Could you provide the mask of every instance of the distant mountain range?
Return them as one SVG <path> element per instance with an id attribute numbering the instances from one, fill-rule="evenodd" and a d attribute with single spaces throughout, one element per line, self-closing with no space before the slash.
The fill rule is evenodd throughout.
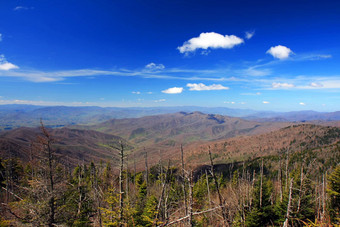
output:
<path id="1" fill-rule="evenodd" d="M 126 146 L 127 154 L 134 154 L 128 158 L 131 162 L 132 158 L 136 159 L 140 169 L 144 153 L 148 152 L 149 161 L 150 165 L 156 164 L 160 158 L 166 159 L 178 160 L 180 156 L 180 147 L 183 143 L 186 158 L 191 165 L 207 163 L 208 159 L 207 150 L 210 145 L 216 162 L 223 162 L 274 154 L 288 149 L 292 151 L 310 149 L 327 146 L 340 141 L 340 129 L 335 127 L 289 122 L 258 122 L 223 116 L 198 112 L 180 112 L 172 114 L 165 114 L 138 118 L 122 119 L 113 119 L 105 122 L 92 125 L 75 125 L 69 128 L 48 129 L 54 141 L 53 147 L 59 155 L 62 161 L 74 165 L 78 163 L 94 161 L 95 162 L 116 160 L 118 151 L 111 146 L 117 147 L 122 140 Z M 31 143 L 35 144 L 41 132 L 39 128 L 32 128 L 22 127 L 0 133 L 0 157 L 17 157 L 24 160 L 30 160 L 32 153 Z M 32 155 L 40 156 L 36 153 Z"/>
<path id="2" fill-rule="evenodd" d="M 258 111 L 247 109 L 236 109 L 221 107 L 203 107 L 189 106 L 167 107 L 133 107 L 129 108 L 109 107 L 104 108 L 95 106 L 89 107 L 45 106 L 23 105 L 0 105 L 0 130 L 8 130 L 20 127 L 34 127 L 38 126 L 41 118 L 47 127 L 61 127 L 69 125 L 82 124 L 97 124 L 112 119 L 137 118 L 147 116 L 180 112 L 193 112 L 198 111 L 207 114 L 216 114 L 233 117 L 237 117 L 249 120 L 264 122 L 270 121 L 275 122 L 283 122 L 288 121 L 293 122 L 316 121 L 314 120 L 329 121 L 340 121 L 340 111 L 328 113 L 309 111 L 282 112 Z"/>
<path id="3" fill-rule="evenodd" d="M 175 141 L 186 144 L 187 143 L 200 140 L 207 141 L 229 138 L 241 135 L 248 135 L 259 134 L 271 131 L 291 125 L 293 124 L 289 122 L 258 122 L 246 120 L 238 118 L 214 114 L 206 114 L 197 111 L 193 112 L 181 112 L 170 114 L 165 114 L 136 118 L 114 119 L 109 120 L 102 123 L 86 126 L 76 125 L 78 126 L 73 126 L 80 129 L 88 129 L 119 136 L 124 138 L 135 144 L 144 144 L 142 145 L 160 143 L 166 141 Z"/>

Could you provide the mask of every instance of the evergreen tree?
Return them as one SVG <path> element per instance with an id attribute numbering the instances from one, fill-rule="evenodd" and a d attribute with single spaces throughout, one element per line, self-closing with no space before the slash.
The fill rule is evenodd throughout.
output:
<path id="1" fill-rule="evenodd" d="M 301 169 L 297 168 L 292 171 L 290 175 L 290 179 L 293 178 L 293 184 L 291 198 L 290 217 L 295 220 L 295 222 L 307 223 L 315 220 L 314 203 L 315 201 L 312 188 L 310 176 L 305 175 L 301 186 Z M 275 211 L 277 218 L 275 223 L 278 225 L 282 225 L 286 218 L 287 208 L 289 197 L 289 189 L 287 186 L 287 190 L 284 191 L 282 203 L 278 200 L 275 207 Z"/>
<path id="2" fill-rule="evenodd" d="M 271 200 L 272 193 L 273 191 L 272 182 L 269 180 L 263 180 L 262 187 L 260 181 L 261 180 L 257 180 L 254 190 L 253 195 L 254 200 L 253 201 L 253 205 L 251 211 L 246 215 L 246 219 L 245 224 L 250 227 L 253 226 L 270 226 L 272 225 L 274 220 L 275 220 L 275 216 L 273 206 Z"/>
<path id="3" fill-rule="evenodd" d="M 327 191 L 330 197 L 330 201 L 329 208 L 330 214 L 332 221 L 336 224 L 340 224 L 340 165 L 338 165 L 333 172 L 329 175 L 328 180 L 328 189 Z"/>

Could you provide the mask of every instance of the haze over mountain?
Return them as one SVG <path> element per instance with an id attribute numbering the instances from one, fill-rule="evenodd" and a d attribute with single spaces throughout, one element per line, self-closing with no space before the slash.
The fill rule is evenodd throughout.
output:
<path id="1" fill-rule="evenodd" d="M 259 123 L 254 121 L 242 120 L 244 119 L 212 114 L 205 114 L 197 111 L 195 112 L 182 112 L 171 114 L 166 114 L 137 118 L 117 119 L 113 119 L 96 125 L 80 127 L 86 129 L 95 130 L 120 136 L 133 142 L 145 144 L 156 143 L 168 140 L 173 140 L 183 143 L 187 143 L 191 141 L 204 140 L 213 140 L 232 137 L 240 135 L 247 135 L 263 133 L 291 125 L 293 123 L 279 122 L 267 122 Z"/>
<path id="2" fill-rule="evenodd" d="M 313 121 L 317 120 L 328 121 L 340 120 L 340 112 L 331 112 L 299 111 L 283 113 L 281 112 L 257 111 L 248 109 L 235 109 L 223 107 L 216 107 L 212 108 L 208 107 L 189 106 L 167 107 L 133 107 L 129 108 L 109 107 L 104 108 L 95 106 L 91 107 L 52 106 L 17 105 L 0 105 L 0 130 L 8 130 L 20 127 L 34 127 L 39 126 L 41 118 L 47 127 L 61 127 L 66 125 L 83 124 L 95 124 L 112 119 L 135 118 L 153 115 L 172 113 L 181 112 L 191 112 L 198 111 L 207 114 L 216 114 L 258 121 L 262 122 L 269 121 L 276 122 L 293 121 Z"/>
<path id="3" fill-rule="evenodd" d="M 55 141 L 53 147 L 62 158 L 64 162 L 74 165 L 80 162 L 94 162 L 114 160 L 117 152 L 112 146 L 117 147 L 119 141 L 123 141 L 129 154 L 133 154 L 137 161 L 141 161 L 146 151 L 151 165 L 156 164 L 161 156 L 163 160 L 169 159 L 178 160 L 181 144 L 183 144 L 186 159 L 193 165 L 204 164 L 208 162 L 207 150 L 209 145 L 213 151 L 215 160 L 219 162 L 228 162 L 261 156 L 274 154 L 283 150 L 297 151 L 303 149 L 312 149 L 333 144 L 340 140 L 340 129 L 335 127 L 327 127 L 308 124 L 297 125 L 289 122 L 258 122 L 250 121 L 218 115 L 209 115 L 198 112 L 188 113 L 182 113 L 168 114 L 130 119 L 116 119 L 91 126 L 73 126 L 79 129 L 62 128 L 49 130 Z M 17 157 L 23 160 L 30 160 L 32 149 L 31 144 L 36 143 L 38 137 L 41 133 L 39 128 L 28 128 L 24 127 L 0 133 L 0 145 L 1 157 Z M 138 167 L 143 168 L 139 162 Z"/>

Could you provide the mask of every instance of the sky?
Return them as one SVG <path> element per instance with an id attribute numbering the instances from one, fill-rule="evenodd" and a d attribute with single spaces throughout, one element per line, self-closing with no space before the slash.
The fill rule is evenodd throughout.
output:
<path id="1" fill-rule="evenodd" d="M 260 110 L 284 111 L 315 110 L 325 112 L 340 110 L 340 1 L 330 0 L 278 0 L 274 1 L 234 0 L 88 0 L 0 0 L 0 104 L 22 104 L 45 105 L 138 107 L 167 106 L 193 106 L 238 108 Z"/>

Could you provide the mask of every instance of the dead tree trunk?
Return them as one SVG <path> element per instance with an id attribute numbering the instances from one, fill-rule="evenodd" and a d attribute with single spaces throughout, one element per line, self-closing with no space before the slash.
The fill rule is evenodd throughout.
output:
<path id="1" fill-rule="evenodd" d="M 303 163 L 301 166 L 300 181 L 299 196 L 298 202 L 297 213 L 299 213 L 301 204 L 301 200 L 303 195 L 303 187 L 304 175 L 303 170 L 304 172 Z"/>
<path id="2" fill-rule="evenodd" d="M 289 193 L 288 203 L 287 207 L 286 218 L 284 222 L 283 227 L 288 227 L 289 223 L 291 209 L 292 193 L 293 181 L 294 179 L 292 178 L 290 182 Z"/>
<path id="3" fill-rule="evenodd" d="M 120 226 L 124 226 L 122 225 L 123 219 L 123 201 L 124 197 L 123 184 L 123 179 L 124 161 L 124 146 L 122 142 L 120 142 L 120 148 L 119 152 L 120 158 L 120 165 L 119 182 L 119 195 L 120 193 L 119 200 L 119 214 Z"/>
<path id="4" fill-rule="evenodd" d="M 149 183 L 148 178 L 149 180 L 148 165 L 148 160 L 147 151 L 146 153 L 145 149 L 144 147 L 145 156 L 144 154 L 145 162 L 145 168 L 146 175 L 145 177 L 146 181 L 147 195 L 149 191 Z"/>
<path id="5" fill-rule="evenodd" d="M 263 159 L 262 157 L 261 167 L 260 182 L 260 207 L 262 207 L 262 194 L 263 180 Z"/>
<path id="6" fill-rule="evenodd" d="M 54 155 L 53 151 L 51 147 L 53 140 L 51 136 L 46 129 L 43 124 L 42 120 L 40 120 L 41 128 L 42 134 L 43 132 L 43 137 L 38 138 L 40 143 L 43 145 L 44 152 L 46 152 L 48 165 L 48 171 L 49 191 L 50 195 L 49 202 L 49 207 L 50 211 L 48 221 L 48 226 L 53 226 L 55 222 L 55 209 L 54 180 Z"/>
<path id="7" fill-rule="evenodd" d="M 126 185 L 126 190 L 125 188 L 126 192 L 126 198 L 128 202 L 129 200 L 129 182 L 130 184 L 129 177 L 129 168 L 128 161 L 129 163 L 128 157 L 127 155 L 126 160 L 126 179 L 125 177 Z"/>
<path id="8" fill-rule="evenodd" d="M 211 166 L 211 174 L 214 180 L 214 181 L 218 195 L 219 199 L 219 204 L 221 208 L 221 212 L 223 219 L 224 226 L 229 226 L 226 215 L 225 208 L 222 195 L 221 195 L 219 187 L 219 184 L 216 177 L 214 173 L 214 166 L 212 157 L 210 147 L 209 145 L 209 155 Z"/>
<path id="9" fill-rule="evenodd" d="M 170 170 L 170 158 L 168 162 L 168 167 L 166 172 L 165 175 L 164 181 L 162 183 L 162 189 L 160 198 L 157 206 L 157 210 L 155 219 L 154 223 L 157 222 L 158 216 L 159 218 L 160 210 L 161 206 L 164 195 L 165 190 L 167 183 L 167 177 Z"/>
<path id="10" fill-rule="evenodd" d="M 189 226 L 194 226 L 193 223 L 193 176 L 192 171 L 190 171 L 190 175 L 188 180 L 189 182 L 189 218 L 188 222 Z"/>
<path id="11" fill-rule="evenodd" d="M 182 186 L 184 196 L 184 200 L 185 214 L 186 216 L 188 213 L 187 201 L 186 184 L 186 178 L 185 174 L 184 161 L 183 146 L 181 144 L 181 156 L 182 172 L 182 181 L 183 179 Z"/>
<path id="12" fill-rule="evenodd" d="M 289 149 L 287 149 L 286 164 L 286 173 L 285 171 L 286 179 L 285 189 L 287 192 L 288 186 L 288 174 L 289 176 L 288 172 L 289 160 Z"/>
<path id="13" fill-rule="evenodd" d="M 325 191 L 326 187 L 325 174 L 323 174 L 322 192 L 322 209 L 321 220 L 323 221 L 325 217 L 326 213 L 326 189 Z"/>
<path id="14" fill-rule="evenodd" d="M 281 167 L 282 169 L 281 164 L 281 155 L 279 158 L 279 170 L 278 174 L 279 190 L 280 198 L 280 202 L 282 202 L 283 196 L 282 181 L 282 171 Z"/>

